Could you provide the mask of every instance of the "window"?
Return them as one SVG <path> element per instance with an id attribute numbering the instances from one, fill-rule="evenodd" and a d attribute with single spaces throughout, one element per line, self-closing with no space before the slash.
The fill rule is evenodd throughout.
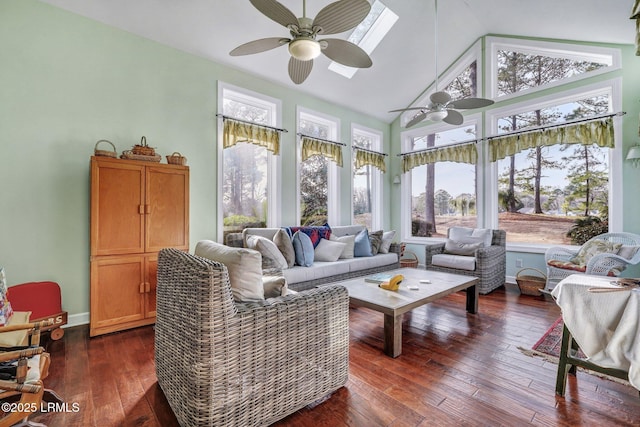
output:
<path id="1" fill-rule="evenodd" d="M 444 91 L 450 94 L 453 100 L 469 97 L 475 97 L 479 96 L 479 84 L 482 80 L 481 72 L 482 68 L 481 59 L 481 43 L 477 42 L 440 77 L 440 81 L 436 89 L 435 85 L 429 89 L 426 94 L 411 106 L 428 106 L 430 102 L 429 96 L 436 91 Z M 402 117 L 403 126 L 411 120 L 416 115 L 415 111 L 404 113 Z"/>
<path id="2" fill-rule="evenodd" d="M 365 18 L 353 31 L 347 40 L 363 49 L 367 54 L 371 54 L 373 51 L 386 35 L 398 19 L 398 16 L 381 2 L 379 0 L 375 0 L 372 5 L 369 13 Z M 345 77 L 350 78 L 357 72 L 358 68 L 345 66 L 334 61 L 329 64 L 329 69 Z"/>
<path id="3" fill-rule="evenodd" d="M 508 243 L 551 244 L 572 244 L 568 233 L 579 219 L 591 218 L 606 228 L 608 223 L 610 176 L 609 149 L 595 145 L 569 144 L 557 144 L 527 149 L 498 161 L 498 227 L 507 231 Z M 599 91 L 595 93 L 573 96 L 568 99 L 541 103 L 534 107 L 515 109 L 509 114 L 503 113 L 495 117 L 498 134 L 592 117 L 612 111 L 610 91 Z"/>
<path id="4" fill-rule="evenodd" d="M 222 121 L 220 121 L 218 142 L 219 141 L 221 164 L 219 178 L 221 193 L 219 210 L 220 214 L 223 240 L 228 233 L 241 231 L 244 227 L 265 227 L 279 224 L 276 175 L 278 158 L 264 147 L 247 142 L 239 142 L 233 146 L 223 149 Z M 219 83 L 219 110 L 223 115 L 251 123 L 273 126 L 278 126 L 281 107 L 279 101 L 241 88 Z"/>
<path id="5" fill-rule="evenodd" d="M 329 159 L 326 155 L 314 154 L 303 160 L 302 147 L 303 139 L 301 136 L 299 147 L 300 160 L 299 165 L 299 211 L 300 225 L 322 225 L 326 223 L 337 223 L 338 217 L 338 178 L 336 162 Z M 300 108 L 298 108 L 298 133 L 325 141 L 337 141 L 339 124 L 338 119 Z"/>
<path id="6" fill-rule="evenodd" d="M 406 173 L 403 182 L 403 223 L 410 223 L 412 227 L 403 229 L 403 238 L 407 239 L 433 236 L 446 237 L 448 227 L 456 226 L 477 227 L 478 213 L 476 186 L 476 166 L 472 164 L 449 161 L 440 161 L 415 167 Z M 446 124 L 405 132 L 403 136 L 404 146 L 403 152 L 419 151 L 434 147 L 447 147 L 477 139 L 477 115 L 476 118 L 465 117 L 466 123 L 460 127 L 452 128 Z M 469 142 L 474 145 L 471 149 L 475 151 L 475 143 Z"/>
<path id="7" fill-rule="evenodd" d="M 620 52 L 615 49 L 530 40 L 518 40 L 492 37 L 488 37 L 489 52 L 491 53 L 491 73 L 490 77 L 491 87 L 490 93 L 494 99 L 499 97 L 507 98 L 563 84 L 620 68 Z"/>
<path id="8" fill-rule="evenodd" d="M 382 172 L 377 168 L 371 165 L 365 165 L 356 169 L 356 162 L 354 154 L 353 175 L 353 203 L 352 207 L 353 211 L 353 223 L 364 225 L 370 230 L 382 229 Z M 382 145 L 382 133 L 356 125 L 352 125 L 352 146 L 375 151 L 380 152 Z"/>

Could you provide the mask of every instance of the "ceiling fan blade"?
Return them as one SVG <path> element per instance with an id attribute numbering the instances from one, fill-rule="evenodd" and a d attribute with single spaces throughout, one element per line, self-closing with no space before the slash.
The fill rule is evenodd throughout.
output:
<path id="1" fill-rule="evenodd" d="M 318 34 L 337 34 L 348 30 L 359 24 L 369 13 L 371 6 L 367 0 L 341 0 L 330 4 L 323 8 L 314 19 L 312 27 L 322 27 Z"/>
<path id="2" fill-rule="evenodd" d="M 405 128 L 408 128 L 413 126 L 422 121 L 426 118 L 427 114 L 427 112 L 425 111 L 418 114 L 408 122 L 405 126 Z"/>
<path id="3" fill-rule="evenodd" d="M 313 60 L 305 61 L 301 61 L 297 59 L 292 56 L 289 61 L 288 68 L 289 75 L 291 79 L 295 84 L 299 84 L 303 83 L 312 71 L 313 64 Z"/>
<path id="4" fill-rule="evenodd" d="M 353 43 L 340 39 L 323 39 L 321 41 L 323 46 L 326 45 L 322 51 L 324 54 L 332 60 L 346 66 L 361 68 L 368 68 L 372 66 L 372 61 L 365 51 Z"/>
<path id="5" fill-rule="evenodd" d="M 458 109 L 471 109 L 484 107 L 489 105 L 493 105 L 494 101 L 489 99 L 483 98 L 463 98 L 465 99 L 460 99 L 449 103 L 448 107 L 452 107 Z"/>
<path id="6" fill-rule="evenodd" d="M 430 99 L 433 104 L 444 104 L 448 103 L 451 99 L 450 95 L 448 93 L 440 91 L 441 92 L 434 92 L 434 93 L 430 95 Z"/>
<path id="7" fill-rule="evenodd" d="M 427 108 L 425 107 L 407 107 L 409 108 L 405 108 L 399 109 L 391 110 L 388 112 L 401 112 L 415 110 L 424 110 Z"/>
<path id="8" fill-rule="evenodd" d="M 298 19 L 289 9 L 277 1 L 275 0 L 250 0 L 253 6 L 266 16 L 278 23 L 286 27 L 290 25 L 298 25 Z"/>
<path id="9" fill-rule="evenodd" d="M 229 54 L 232 56 L 239 56 L 253 54 L 262 52 L 273 49 L 288 43 L 291 40 L 286 38 L 272 37 L 274 38 L 265 38 L 252 41 L 239 46 L 232 50 Z"/>
<path id="10" fill-rule="evenodd" d="M 445 122 L 452 125 L 460 125 L 464 122 L 464 118 L 462 114 L 456 110 L 448 109 L 448 113 L 447 116 L 442 120 Z"/>

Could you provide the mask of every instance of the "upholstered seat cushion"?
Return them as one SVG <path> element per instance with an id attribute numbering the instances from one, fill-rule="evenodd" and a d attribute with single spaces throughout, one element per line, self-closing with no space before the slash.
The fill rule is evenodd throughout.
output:
<path id="1" fill-rule="evenodd" d="M 474 271 L 476 267 L 476 261 L 475 257 L 471 256 L 467 256 L 447 254 L 437 254 L 432 257 L 432 264 L 436 266 L 444 267 L 463 270 L 470 271 Z"/>

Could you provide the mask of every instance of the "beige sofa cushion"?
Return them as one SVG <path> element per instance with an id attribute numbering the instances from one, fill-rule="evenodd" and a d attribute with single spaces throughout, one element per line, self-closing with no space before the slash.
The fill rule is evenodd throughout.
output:
<path id="1" fill-rule="evenodd" d="M 232 292 L 235 300 L 241 302 L 246 302 L 264 300 L 264 291 L 262 278 L 261 257 L 260 252 L 251 249 L 230 247 L 208 240 L 204 240 L 197 243 L 195 250 L 195 255 L 222 263 L 227 267 Z"/>
<path id="2" fill-rule="evenodd" d="M 247 248 L 256 250 L 262 254 L 262 268 L 265 269 L 275 268 L 282 269 L 286 269 L 289 267 L 287 261 L 280 250 L 273 241 L 261 236 L 255 235 L 247 236 Z"/>

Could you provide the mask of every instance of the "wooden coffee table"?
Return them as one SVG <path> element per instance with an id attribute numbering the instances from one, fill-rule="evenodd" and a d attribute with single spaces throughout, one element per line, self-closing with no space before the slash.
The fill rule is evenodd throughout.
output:
<path id="1" fill-rule="evenodd" d="M 478 305 L 478 289 L 476 285 L 478 279 L 474 277 L 412 268 L 402 268 L 383 272 L 387 274 L 401 274 L 405 277 L 398 291 L 390 291 L 379 288 L 377 284 L 364 281 L 366 276 L 333 283 L 345 286 L 349 293 L 351 305 L 366 307 L 384 314 L 384 353 L 395 358 L 402 353 L 402 315 L 415 308 L 434 301 L 458 291 L 466 289 L 466 310 L 470 313 L 477 313 Z M 411 285 L 418 286 L 418 290 L 411 290 L 407 288 Z M 421 279 L 428 279 L 431 283 L 420 283 Z"/>

